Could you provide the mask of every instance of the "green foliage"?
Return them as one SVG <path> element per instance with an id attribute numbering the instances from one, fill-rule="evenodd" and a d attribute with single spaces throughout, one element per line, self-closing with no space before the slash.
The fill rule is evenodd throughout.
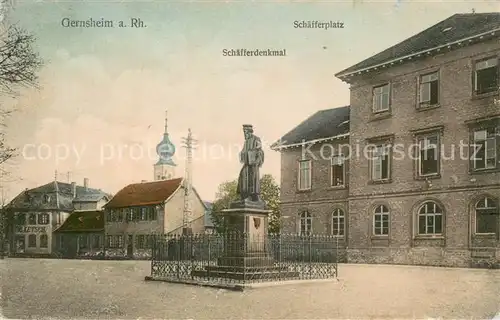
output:
<path id="1" fill-rule="evenodd" d="M 222 223 L 221 210 L 229 208 L 230 203 L 238 199 L 237 190 L 237 180 L 234 181 L 228 181 L 224 182 L 219 185 L 218 190 L 216 194 L 216 199 L 213 204 L 212 211 L 212 219 L 217 232 L 224 232 Z"/>
<path id="2" fill-rule="evenodd" d="M 278 233 L 280 228 L 280 210 L 279 206 L 280 188 L 273 176 L 269 174 L 266 174 L 261 177 L 261 198 L 266 202 L 268 209 L 272 211 L 269 217 L 269 233 Z M 236 192 L 237 188 L 237 180 L 232 181 L 227 181 L 220 184 L 216 195 L 216 199 L 213 204 L 213 210 L 212 219 L 217 232 L 224 232 L 223 228 L 221 215 L 221 211 L 228 208 L 231 202 L 238 200 L 238 196 Z"/>

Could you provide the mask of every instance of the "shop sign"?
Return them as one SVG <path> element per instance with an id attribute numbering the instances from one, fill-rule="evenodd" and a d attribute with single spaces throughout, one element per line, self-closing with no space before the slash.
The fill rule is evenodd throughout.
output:
<path id="1" fill-rule="evenodd" d="M 18 226 L 17 228 L 17 232 L 20 233 L 46 233 L 46 227 L 40 226 Z"/>

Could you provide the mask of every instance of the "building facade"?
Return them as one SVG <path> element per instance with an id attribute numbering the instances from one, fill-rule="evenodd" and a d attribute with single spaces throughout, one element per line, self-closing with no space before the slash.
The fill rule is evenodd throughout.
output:
<path id="1" fill-rule="evenodd" d="M 55 247 L 55 251 L 57 256 L 65 258 L 85 258 L 104 257 L 105 248 L 104 243 L 104 211 L 100 210 L 98 211 L 95 210 L 91 211 L 81 211 L 73 212 L 59 228 L 54 231 Z"/>
<path id="2" fill-rule="evenodd" d="M 117 193 L 109 203 L 105 205 L 105 216 L 106 256 L 113 257 L 147 258 L 150 254 L 152 236 L 162 234 L 182 234 L 184 225 L 184 182 L 182 178 L 141 183 L 128 185 Z M 193 233 L 204 233 L 204 227 L 205 205 L 193 188 L 189 199 L 192 205 L 192 210 L 190 220 L 190 226 Z"/>
<path id="3" fill-rule="evenodd" d="M 173 178 L 176 174 L 176 165 L 173 159 L 176 149 L 169 136 L 166 116 L 163 137 L 156 149 L 159 160 L 153 166 L 154 182 L 144 181 L 126 186 L 117 193 L 105 206 L 105 239 L 106 257 L 126 257 L 138 259 L 150 257 L 151 251 L 151 243 L 154 235 L 165 234 L 183 234 L 189 227 L 193 233 L 205 233 L 205 217 L 207 209 L 195 189 L 191 187 L 191 182 L 183 178 Z"/>
<path id="4" fill-rule="evenodd" d="M 112 197 L 101 190 L 90 188 L 88 179 L 84 179 L 84 185 L 80 186 L 75 183 L 66 183 L 54 181 L 39 187 L 23 191 L 6 206 L 4 211 L 7 216 L 7 236 L 10 254 L 15 255 L 51 255 L 55 252 L 56 244 L 52 233 L 61 226 L 72 213 L 79 209 L 99 210 Z"/>
<path id="5" fill-rule="evenodd" d="M 312 225 L 312 232 L 328 231 L 321 224 L 329 220 L 332 226 L 343 225 L 349 262 L 415 264 L 453 266 L 500 266 L 500 105 L 494 101 L 499 98 L 500 13 L 472 14 L 457 14 L 382 52 L 340 72 L 336 76 L 350 85 L 349 127 L 348 132 L 351 155 L 344 160 L 347 186 L 344 194 L 339 195 L 337 189 L 325 190 L 325 181 L 338 172 L 337 159 L 315 161 L 309 152 L 300 152 L 282 145 L 282 196 L 284 212 L 300 225 Z M 332 143 L 319 139 L 310 149 L 331 149 Z M 305 191 L 295 185 L 301 181 L 307 186 Z M 298 199 L 299 203 L 287 206 L 292 198 Z M 346 195 L 345 207 L 337 210 Z M 310 209 L 310 218 L 301 216 Z M 319 209 L 320 202 L 324 204 L 325 210 Z"/>

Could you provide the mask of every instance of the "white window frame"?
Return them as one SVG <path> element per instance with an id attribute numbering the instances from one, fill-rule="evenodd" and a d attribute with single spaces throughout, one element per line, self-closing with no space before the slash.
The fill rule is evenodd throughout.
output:
<path id="1" fill-rule="evenodd" d="M 37 224 L 40 225 L 46 225 L 50 223 L 50 215 L 47 213 L 39 213 L 37 216 Z"/>
<path id="2" fill-rule="evenodd" d="M 331 234 L 335 237 L 345 237 L 346 229 L 346 223 L 345 214 L 344 210 L 340 209 L 341 208 L 337 208 L 333 210 L 332 215 Z M 336 221 L 339 227 L 339 229 L 338 231 L 342 230 L 342 234 L 339 234 L 339 232 L 335 233 L 334 230 L 334 221 Z M 341 229 L 340 226 L 341 226 L 343 227 Z"/>
<path id="3" fill-rule="evenodd" d="M 297 186 L 299 191 L 303 191 L 312 189 L 311 188 L 312 180 L 312 164 L 311 160 L 300 160 L 298 164 L 298 182 Z M 307 182 L 304 186 L 303 184 L 305 177 L 302 176 L 303 171 L 308 173 L 308 177 Z M 308 167 L 305 169 L 301 168 L 303 163 L 307 163 Z"/>
<path id="4" fill-rule="evenodd" d="M 497 233 L 495 232 L 491 233 L 491 232 L 484 233 L 478 232 L 478 211 L 481 210 L 496 210 L 498 213 L 499 207 L 498 209 L 497 205 L 493 199 L 488 197 L 483 197 L 483 198 L 476 202 L 476 204 L 474 208 L 475 210 L 475 234 L 478 235 L 494 235 Z M 493 205 L 494 206 L 488 206 L 488 202 L 492 201 Z M 484 207 L 480 207 L 478 206 L 482 203 L 486 203 Z M 500 221 L 497 221 L 497 223 L 500 223 Z"/>
<path id="5" fill-rule="evenodd" d="M 380 144 L 373 147 L 371 152 L 370 167 L 370 177 L 371 181 L 387 181 L 391 179 L 391 152 L 389 144 Z M 382 158 L 384 155 L 388 155 L 387 166 L 388 166 L 387 171 L 387 178 L 382 178 Z M 380 177 L 375 177 L 375 169 L 377 161 L 380 161 Z"/>
<path id="6" fill-rule="evenodd" d="M 312 227 L 312 223 L 313 221 L 311 213 L 308 211 L 304 211 L 300 213 L 299 218 L 298 232 L 300 236 L 308 236 L 312 235 L 313 230 Z M 304 233 L 302 230 L 303 224 L 305 229 Z M 309 229 L 308 231 L 306 230 Z"/>
<path id="7" fill-rule="evenodd" d="M 438 100 L 435 105 L 439 104 L 439 71 L 433 71 L 435 72 L 428 73 L 420 76 L 419 79 L 419 104 L 427 105 L 431 105 L 431 83 L 435 81 L 437 81 L 438 85 L 438 90 L 437 94 L 438 96 Z M 429 88 L 427 89 L 428 95 L 428 97 L 423 98 L 425 88 Z"/>
<path id="8" fill-rule="evenodd" d="M 498 75 L 498 68 L 499 61 L 498 57 L 492 57 L 484 59 L 475 61 L 474 64 L 474 92 L 478 92 L 478 76 L 477 71 L 496 67 L 497 69 L 497 75 Z M 497 77 L 497 87 L 499 84 L 499 80 L 498 76 Z M 480 94 L 484 94 L 486 93 L 477 93 Z"/>
<path id="9" fill-rule="evenodd" d="M 443 209 L 440 205 L 435 202 L 431 201 L 426 201 L 418 208 L 417 215 L 417 223 L 416 221 L 417 228 L 416 232 L 418 236 L 425 237 L 436 237 L 443 236 L 444 234 L 444 230 L 445 226 L 444 221 L 444 214 Z M 426 221 L 425 219 L 426 223 L 425 233 L 420 233 L 420 216 L 426 216 L 424 217 L 432 216 L 434 217 L 433 222 L 434 231 L 436 228 L 436 221 L 435 217 L 437 216 L 441 216 L 441 232 L 439 233 L 427 233 L 427 218 Z M 435 209 L 434 208 L 434 212 L 429 212 L 421 213 L 423 208 L 427 208 L 426 204 L 433 204 Z M 438 214 L 436 208 L 439 208 L 440 212 Z"/>
<path id="10" fill-rule="evenodd" d="M 417 173 L 419 177 L 429 177 L 436 176 L 440 174 L 441 166 L 441 151 L 440 147 L 441 135 L 438 133 L 429 133 L 431 134 L 422 135 L 417 138 L 418 144 L 417 167 Z M 430 146 L 431 146 L 430 141 L 431 138 L 436 138 L 436 145 L 435 145 L 437 161 L 437 172 L 433 173 L 423 174 L 422 169 L 422 164 L 421 152 L 424 147 L 427 150 L 431 149 Z"/>
<path id="11" fill-rule="evenodd" d="M 346 162 L 345 158 L 343 154 L 338 154 L 340 155 L 335 155 L 331 157 L 330 162 L 330 185 L 333 187 L 345 187 L 346 181 L 345 182 L 346 176 L 346 171 L 345 162 Z M 334 183 L 333 178 L 333 167 L 337 165 L 338 161 L 342 163 L 342 184 L 338 184 Z"/>
<path id="12" fill-rule="evenodd" d="M 497 145 L 500 134 L 500 129 L 496 126 L 492 127 L 489 127 L 473 130 L 473 140 L 472 161 L 472 167 L 474 171 L 478 171 L 494 169 L 498 167 L 498 154 Z M 476 155 L 479 145 L 475 144 L 478 142 L 484 142 L 486 147 L 485 154 L 485 159 L 483 159 L 485 167 L 483 168 L 477 168 L 476 165 L 478 161 L 474 159 Z M 493 143 L 493 153 L 494 165 L 488 168 L 488 154 L 489 156 L 488 147 L 489 143 Z M 488 137 L 488 132 L 490 128 L 494 130 L 492 137 Z M 479 139 L 479 134 L 484 131 L 483 138 Z"/>
<path id="13" fill-rule="evenodd" d="M 372 94 L 372 109 L 373 113 L 378 113 L 388 111 L 390 110 L 391 100 L 391 91 L 390 84 L 383 84 L 385 85 L 381 85 L 373 87 Z M 383 104 L 384 99 L 382 98 L 387 95 L 387 104 L 385 107 Z"/>
<path id="14" fill-rule="evenodd" d="M 373 224 L 372 231 L 374 236 L 381 237 L 388 237 L 390 233 L 390 211 L 388 207 L 384 205 L 379 205 L 374 209 L 373 220 Z M 384 222 L 383 217 L 387 215 L 388 227 L 387 234 L 382 233 L 384 229 L 383 222 Z M 380 222 L 381 224 L 379 228 L 377 226 L 376 221 L 376 217 L 380 215 Z M 379 229 L 380 229 L 381 233 L 377 233 L 377 229 Z"/>

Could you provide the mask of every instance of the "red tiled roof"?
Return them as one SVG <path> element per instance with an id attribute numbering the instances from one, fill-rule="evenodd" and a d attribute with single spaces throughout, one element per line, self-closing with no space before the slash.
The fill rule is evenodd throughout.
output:
<path id="1" fill-rule="evenodd" d="M 105 208 L 118 208 L 134 206 L 149 205 L 160 204 L 169 198 L 180 186 L 182 182 L 183 178 L 178 178 L 174 179 L 161 181 L 130 184 L 119 191 L 105 206 Z"/>

